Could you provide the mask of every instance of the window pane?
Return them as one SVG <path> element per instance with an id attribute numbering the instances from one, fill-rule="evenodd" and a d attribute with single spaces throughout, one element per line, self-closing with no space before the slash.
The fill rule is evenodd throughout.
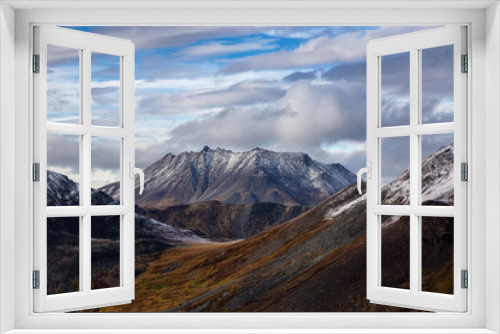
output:
<path id="1" fill-rule="evenodd" d="M 91 283 L 92 289 L 100 289 L 120 286 L 120 224 L 121 216 L 95 216 L 91 218 L 91 232 L 92 244 L 91 256 L 92 276 Z"/>
<path id="2" fill-rule="evenodd" d="M 47 137 L 47 206 L 80 206 L 79 185 L 80 178 L 79 174 L 80 152 L 80 136 L 74 135 L 48 134 Z"/>
<path id="3" fill-rule="evenodd" d="M 115 199 L 106 194 L 105 189 L 99 189 L 102 187 L 107 186 L 113 183 L 119 188 L 120 187 L 121 169 L 120 165 L 121 143 L 121 138 L 92 137 L 91 141 L 92 177 L 92 198 L 91 205 L 116 205 L 120 204 L 119 194 Z"/>
<path id="4" fill-rule="evenodd" d="M 381 216 L 381 227 L 382 231 L 381 236 L 381 274 L 381 286 L 405 289 L 410 289 L 410 220 L 408 216 Z"/>
<path id="5" fill-rule="evenodd" d="M 91 92 L 92 102 L 91 125 L 119 127 L 120 123 L 120 57 L 94 52 L 92 52 L 91 75 Z"/>
<path id="6" fill-rule="evenodd" d="M 422 205 L 454 205 L 454 181 L 453 177 L 454 173 L 454 134 L 439 134 L 437 135 L 425 135 L 421 136 L 422 157 Z"/>
<path id="7" fill-rule="evenodd" d="M 410 144 L 409 137 L 391 137 L 381 139 L 381 182 L 382 186 L 381 191 L 381 203 L 384 205 L 408 205 L 410 192 L 410 174 L 409 170 L 410 160 Z"/>
<path id="8" fill-rule="evenodd" d="M 409 77 L 410 65 L 409 67 L 410 55 L 409 51 L 404 53 L 382 56 L 381 59 L 381 127 L 410 125 L 410 82 Z"/>
<path id="9" fill-rule="evenodd" d="M 449 217 L 422 217 L 422 291 L 450 294 L 453 294 L 454 285 L 453 281 L 454 265 L 453 257 L 454 253 L 454 219 Z"/>
<path id="10" fill-rule="evenodd" d="M 422 95 L 422 123 L 425 124 L 431 123 L 454 122 L 454 60 L 453 58 L 454 48 L 452 44 L 447 46 L 443 46 L 421 50 L 421 55 L 422 77 L 421 81 Z"/>
<path id="11" fill-rule="evenodd" d="M 61 123 L 80 124 L 80 50 L 51 45 L 47 45 L 47 121 Z"/>
<path id="12" fill-rule="evenodd" d="M 59 217 L 57 218 L 47 218 L 47 294 L 51 295 L 56 294 L 80 291 L 79 273 L 80 263 L 79 243 L 80 233 L 80 217 Z"/>

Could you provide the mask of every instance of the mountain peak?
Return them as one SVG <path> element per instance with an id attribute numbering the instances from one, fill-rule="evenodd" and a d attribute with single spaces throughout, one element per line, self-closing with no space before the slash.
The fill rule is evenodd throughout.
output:
<path id="1" fill-rule="evenodd" d="M 314 162 L 310 156 L 306 153 L 303 153 L 303 161 L 306 166 L 309 166 L 313 164 Z"/>
<path id="2" fill-rule="evenodd" d="M 308 154 L 301 152 L 276 152 L 257 147 L 251 151 L 237 152 L 222 149 L 214 150 L 205 145 L 201 152 L 185 152 L 159 160 L 145 170 L 145 190 L 143 195 L 136 197 L 137 202 L 143 206 L 154 207 L 190 204 L 199 202 L 216 200 L 227 204 L 252 204 L 262 202 L 268 202 L 286 205 L 315 205 L 330 197 L 341 189 L 356 181 L 356 176 L 340 164 L 326 164 L 313 160 Z M 119 197 L 119 184 L 111 184 L 100 189 L 115 198 Z"/>

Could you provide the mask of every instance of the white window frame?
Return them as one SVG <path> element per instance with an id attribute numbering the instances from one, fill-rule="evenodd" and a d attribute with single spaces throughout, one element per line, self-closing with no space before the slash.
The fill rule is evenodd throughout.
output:
<path id="1" fill-rule="evenodd" d="M 440 332 L 487 333 L 500 331 L 499 243 L 500 239 L 499 219 L 500 185 L 499 167 L 500 160 L 498 127 L 500 123 L 499 110 L 500 70 L 500 21 L 497 1 L 481 2 L 465 1 L 397 2 L 398 9 L 390 9 L 396 3 L 352 1 L 325 2 L 311 1 L 251 3 L 189 2 L 166 2 L 162 4 L 146 1 L 142 5 L 132 2 L 122 2 L 123 6 L 152 7 L 164 6 L 170 8 L 144 10 L 130 9 L 102 10 L 107 6 L 113 9 L 113 2 L 100 1 L 52 2 L 48 1 L 26 2 L 9 1 L 1 4 L 0 29 L 0 68 L 11 75 L 0 78 L 1 109 L 0 142 L 0 182 L 4 182 L 0 190 L 1 228 L 0 268 L 2 273 L 0 280 L 2 330 L 16 329 L 15 333 L 37 333 L 36 329 L 59 329 L 62 334 L 86 328 L 93 333 L 124 329 L 129 333 L 141 326 L 136 332 L 159 329 L 163 332 L 203 332 L 204 328 L 216 332 L 248 332 L 249 327 L 254 332 L 304 332 L 327 333 L 350 329 L 349 333 L 394 332 L 416 332 L 411 328 L 419 328 L 421 333 Z M 307 314 L 107 314 L 34 314 L 31 285 L 32 203 L 26 199 L 32 194 L 32 184 L 29 178 L 32 152 L 32 78 L 29 72 L 32 40 L 32 27 L 36 24 L 81 25 L 357 25 L 425 25 L 464 24 L 468 26 L 470 65 L 468 109 L 470 168 L 468 219 L 471 223 L 468 232 L 471 239 L 468 245 L 470 278 L 468 293 L 469 307 L 467 313 L 406 314 L 325 313 Z M 9 211 L 5 185 L 15 186 L 15 212 Z M 15 128 L 15 147 L 5 141 L 13 136 L 13 131 L 4 128 L 9 125 Z M 6 173 L 15 169 L 15 184 Z M 5 219 L 15 215 L 15 226 Z M 33 9 L 18 9 L 15 13 L 9 5 Z M 9 34 L 15 29 L 15 43 Z M 15 159 L 15 164 L 7 163 L 9 157 Z M 15 87 L 8 85 L 15 76 Z M 15 99 L 7 97 L 8 93 L 15 94 Z M 9 67 L 15 65 L 15 75 Z M 74 7 L 57 10 L 61 6 Z M 12 57 L 15 44 L 15 61 Z"/>
<path id="2" fill-rule="evenodd" d="M 34 162 L 39 164 L 40 181 L 33 184 L 34 216 L 33 222 L 34 232 L 34 270 L 39 270 L 39 289 L 34 290 L 34 312 L 70 311 L 128 303 L 134 298 L 135 285 L 135 222 L 134 182 L 130 177 L 135 160 L 134 127 L 135 120 L 134 107 L 135 98 L 134 94 L 135 46 L 130 41 L 57 27 L 37 26 L 34 29 L 34 53 L 39 55 L 39 72 L 33 76 L 34 88 Z M 76 124 L 52 123 L 47 120 L 47 45 L 69 48 L 79 52 L 80 82 L 80 122 Z M 79 292 L 47 295 L 47 218 L 53 217 L 79 217 Z M 79 190 L 80 206 L 47 206 L 47 134 L 60 134 L 79 136 L 80 185 Z M 120 263 L 120 284 L 116 287 L 92 290 L 91 285 L 91 219 L 96 216 L 119 216 L 120 224 Z M 117 56 L 120 63 L 119 79 L 120 85 L 119 127 L 94 126 L 91 121 L 91 58 L 93 52 Z M 120 205 L 91 206 L 91 153 L 92 139 L 100 137 L 119 139 L 120 191 Z"/>
<path id="3" fill-rule="evenodd" d="M 413 33 L 377 39 L 369 42 L 367 49 L 367 163 L 371 168 L 367 184 L 367 298 L 373 303 L 420 309 L 463 312 L 467 309 L 467 290 L 461 287 L 461 270 L 467 270 L 467 220 L 467 182 L 461 181 L 460 169 L 462 163 L 467 163 L 467 129 L 466 125 L 467 97 L 467 73 L 461 73 L 461 56 L 467 54 L 466 28 L 462 26 L 451 26 L 430 29 Z M 422 291 L 422 229 L 421 218 L 426 217 L 454 217 L 453 294 L 449 295 Z M 454 88 L 454 121 L 447 123 L 422 124 L 422 90 L 421 86 L 422 72 L 422 50 L 447 45 L 453 45 L 452 65 Z M 454 134 L 454 205 L 445 207 L 439 206 L 422 206 L 421 172 L 422 166 L 421 135 Z M 383 215 L 396 215 L 407 216 L 410 221 L 409 247 L 410 251 L 409 276 L 410 289 L 404 289 L 385 287 L 381 285 L 382 269 L 382 228 L 381 219 Z M 409 52 L 409 125 L 384 127 L 382 123 L 382 57 Z M 382 139 L 391 137 L 408 138 L 410 181 L 409 205 L 382 205 L 381 193 L 382 185 Z"/>

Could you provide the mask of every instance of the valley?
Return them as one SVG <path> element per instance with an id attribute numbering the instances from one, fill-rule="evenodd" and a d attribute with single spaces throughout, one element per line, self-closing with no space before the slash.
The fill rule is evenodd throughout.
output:
<path id="1" fill-rule="evenodd" d="M 366 196 L 357 194 L 356 186 L 353 182 L 326 199 L 312 206 L 297 205 L 292 206 L 275 203 L 233 204 L 217 200 L 170 206 L 155 205 L 151 207 L 139 205 L 136 210 L 136 299 L 129 304 L 90 310 L 88 312 L 366 312 L 401 312 L 409 310 L 372 304 L 366 299 Z M 453 218 L 431 218 L 426 220 L 423 235 L 423 289 L 428 292 L 453 293 Z M 382 227 L 382 282 L 384 286 L 409 288 L 409 221 L 404 217 L 384 217 Z M 453 205 L 453 145 L 441 148 L 423 161 L 423 205 Z M 409 177 L 407 171 L 382 188 L 384 204 L 408 204 Z M 108 280 L 114 268 L 103 254 L 101 265 L 95 275 Z M 101 189 L 92 193 L 101 200 L 112 204 L 115 200 Z M 112 231 L 100 231 L 102 243 L 113 244 Z M 64 189 L 63 194 L 74 194 L 74 189 Z M 65 231 L 66 236 L 75 234 L 60 227 L 57 231 Z"/>

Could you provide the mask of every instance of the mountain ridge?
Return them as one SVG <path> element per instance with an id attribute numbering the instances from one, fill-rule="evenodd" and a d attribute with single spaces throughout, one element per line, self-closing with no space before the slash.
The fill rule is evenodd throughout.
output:
<path id="1" fill-rule="evenodd" d="M 195 245 L 167 250 L 137 279 L 136 298 L 131 304 L 99 309 L 100 312 L 284 312 L 408 311 L 404 309 L 371 304 L 366 298 L 366 194 L 359 195 L 354 183 L 333 196 L 293 219 L 247 239 L 231 243 Z M 426 291 L 453 294 L 453 234 L 453 217 L 429 217 L 422 232 L 423 255 L 422 260 L 422 288 Z M 386 286 L 408 289 L 409 269 L 409 219 L 384 220 L 382 224 L 382 283 Z M 453 161 L 453 145 L 441 148 L 423 161 L 424 205 L 452 205 L 453 165 L 440 163 Z M 405 172 L 395 180 L 383 186 L 382 191 L 386 193 L 387 203 L 407 204 L 408 200 L 390 189 L 403 188 L 407 176 Z"/>
<path id="2" fill-rule="evenodd" d="M 355 175 L 339 163 L 327 164 L 315 161 L 307 153 L 293 152 L 276 152 L 259 148 L 243 152 L 236 152 L 218 148 L 214 150 L 206 146 L 200 151 L 183 152 L 177 155 L 169 153 L 145 169 L 145 189 L 143 195 L 136 197 L 137 204 L 146 207 L 160 207 L 189 204 L 214 200 L 230 204 L 253 204 L 259 202 L 270 202 L 289 206 L 294 205 L 315 205 L 329 197 L 356 180 Z M 98 189 L 117 199 L 119 197 L 119 183 L 113 183 Z M 136 195 L 138 183 L 136 181 Z"/>

